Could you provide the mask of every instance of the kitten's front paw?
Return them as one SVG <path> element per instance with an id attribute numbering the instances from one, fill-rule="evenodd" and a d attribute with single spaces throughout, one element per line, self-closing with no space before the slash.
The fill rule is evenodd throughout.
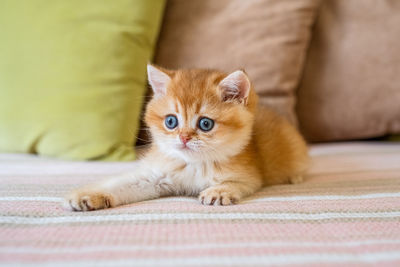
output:
<path id="1" fill-rule="evenodd" d="M 199 198 L 202 204 L 207 205 L 230 205 L 234 204 L 238 202 L 240 198 L 239 194 L 235 193 L 234 191 L 230 191 L 225 188 L 211 187 L 201 192 Z"/>
<path id="2" fill-rule="evenodd" d="M 63 205 L 66 209 L 74 211 L 89 211 L 107 208 L 114 207 L 114 200 L 112 196 L 108 194 L 96 191 L 77 190 L 70 193 L 64 200 Z"/>

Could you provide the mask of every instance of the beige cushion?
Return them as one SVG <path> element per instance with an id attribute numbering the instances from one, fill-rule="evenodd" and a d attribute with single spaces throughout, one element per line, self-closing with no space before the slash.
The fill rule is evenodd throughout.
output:
<path id="1" fill-rule="evenodd" d="M 208 0 L 170 0 L 168 3 L 156 58 L 156 63 L 162 66 L 170 68 L 216 68 L 228 71 L 244 68 L 251 78 L 263 104 L 271 106 L 280 113 L 285 115 L 293 122 L 295 121 L 294 110 L 294 90 L 297 86 L 303 65 L 303 61 L 310 36 L 310 30 L 319 0 Z"/>
<path id="2" fill-rule="evenodd" d="M 325 1 L 320 11 L 313 36 L 305 69 L 304 78 L 298 93 L 298 114 L 301 128 L 309 141 L 323 141 L 368 138 L 393 133 L 400 133 L 400 5 L 400 1 L 394 0 L 349 0 L 345 1 Z"/>

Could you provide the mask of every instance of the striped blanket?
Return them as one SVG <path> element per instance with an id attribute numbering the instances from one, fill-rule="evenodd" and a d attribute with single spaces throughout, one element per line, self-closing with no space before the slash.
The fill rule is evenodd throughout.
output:
<path id="1" fill-rule="evenodd" d="M 72 162 L 41 158 L 30 155 L 0 154 L 0 265 L 13 266 L 178 266 L 242 266 L 295 265 L 313 266 L 350 265 L 370 265 L 400 266 L 400 145 L 384 143 L 341 143 L 312 146 L 313 167 L 305 183 L 297 185 L 287 185 L 268 187 L 235 206 L 219 207 L 201 206 L 195 198 L 175 197 L 142 202 L 107 210 L 82 213 L 64 211 L 60 203 L 61 197 L 68 191 L 76 186 L 134 169 L 136 163 Z"/>

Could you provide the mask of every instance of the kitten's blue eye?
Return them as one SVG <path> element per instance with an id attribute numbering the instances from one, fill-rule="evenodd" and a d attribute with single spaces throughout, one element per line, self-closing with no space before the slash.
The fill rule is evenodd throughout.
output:
<path id="1" fill-rule="evenodd" d="M 168 115 L 165 119 L 165 124 L 168 129 L 173 129 L 177 127 L 178 125 L 178 121 L 176 116 L 172 115 Z"/>
<path id="2" fill-rule="evenodd" d="M 198 126 L 201 130 L 206 132 L 211 130 L 214 126 L 214 122 L 213 120 L 209 118 L 204 117 L 200 119 L 198 123 Z"/>

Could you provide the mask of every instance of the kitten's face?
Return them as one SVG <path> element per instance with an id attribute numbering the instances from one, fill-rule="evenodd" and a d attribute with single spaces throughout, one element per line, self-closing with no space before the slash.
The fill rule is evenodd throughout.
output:
<path id="1" fill-rule="evenodd" d="M 240 152 L 249 141 L 254 117 L 254 110 L 248 106 L 254 106 L 257 97 L 253 93 L 249 94 L 251 89 L 247 76 L 241 70 L 228 76 L 216 71 L 197 70 L 163 71 L 149 66 L 149 80 L 155 95 L 148 105 L 146 113 L 146 122 L 150 128 L 153 140 L 162 152 L 174 157 L 178 157 L 188 162 L 209 160 L 214 161 L 224 160 Z"/>

